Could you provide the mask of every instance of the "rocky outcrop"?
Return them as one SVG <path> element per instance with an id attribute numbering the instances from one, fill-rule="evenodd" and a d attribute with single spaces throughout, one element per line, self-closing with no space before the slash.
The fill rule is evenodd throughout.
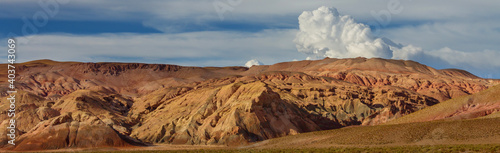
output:
<path id="1" fill-rule="evenodd" d="M 314 76 L 322 76 L 329 77 L 353 83 L 364 86 L 395 86 L 411 90 L 434 98 L 442 101 L 478 92 L 492 86 L 497 83 L 492 83 L 485 79 L 482 79 L 466 71 L 453 69 L 437 70 L 433 68 L 413 61 L 397 60 L 391 60 L 376 58 L 365 58 L 337 59 L 327 58 L 323 60 L 311 61 L 286 62 L 268 66 L 257 66 L 253 67 L 248 71 L 253 73 L 269 71 L 289 71 L 302 72 Z"/>
<path id="2" fill-rule="evenodd" d="M 417 122 L 422 122 L 438 120 L 451 120 L 468 119 L 472 119 L 482 117 L 486 118 L 490 115 L 500 112 L 500 85 L 496 85 L 486 90 L 484 90 L 475 94 L 461 97 L 442 102 L 436 105 L 427 108 L 415 113 L 408 115 L 396 120 L 389 122 L 389 124 L 395 124 Z"/>
<path id="3" fill-rule="evenodd" d="M 79 90 L 65 96 L 56 102 L 50 101 L 42 101 L 43 98 L 32 94 L 21 91 L 17 96 L 18 104 L 16 112 L 16 130 L 18 138 L 15 140 L 16 146 L 7 145 L 6 142 L 10 139 L 2 138 L 2 145 L 13 150 L 31 150 L 73 148 L 105 147 L 114 146 L 128 146 L 131 144 L 142 144 L 126 135 L 130 132 L 128 128 L 130 121 L 125 116 L 131 104 L 131 101 L 120 96 L 101 90 L 92 91 L 88 90 Z M 6 129 L 9 118 L 5 116 L 0 129 L 1 133 L 5 133 L 10 129 Z"/>
<path id="4" fill-rule="evenodd" d="M 132 132 L 131 136 L 144 141 L 156 143 L 191 144 L 222 144 L 237 145 L 296 133 L 321 130 L 322 128 L 311 118 L 305 116 L 313 116 L 299 107 L 285 99 L 281 99 L 279 94 L 274 91 L 264 83 L 258 81 L 250 83 L 234 83 L 221 87 L 198 90 L 178 97 L 171 100 L 166 101 L 152 112 L 146 115 L 140 126 Z M 145 130 L 147 129 L 158 129 L 156 130 Z"/>
<path id="5" fill-rule="evenodd" d="M 152 143 L 195 144 L 222 144 L 237 145 L 305 132 L 332 129 L 351 125 L 370 124 L 379 124 L 410 113 L 439 102 L 435 99 L 407 90 L 390 87 L 381 88 L 365 87 L 349 83 L 339 86 L 335 80 L 315 77 L 299 73 L 284 73 L 276 72 L 250 77 L 242 77 L 227 85 L 196 89 L 181 95 L 162 95 L 162 100 L 153 93 L 144 97 L 153 97 L 155 106 L 149 102 L 143 103 L 149 107 L 134 104 L 133 109 L 144 108 L 150 108 L 142 112 L 138 111 L 140 118 L 140 122 L 137 128 L 133 130 L 131 136 L 137 139 Z M 387 118 L 373 121 L 383 116 Z"/>
<path id="6" fill-rule="evenodd" d="M 81 89 L 92 89 L 98 87 L 102 88 L 122 94 L 130 95 L 135 97 L 158 90 L 166 86 L 179 85 L 198 82 L 215 78 L 222 78 L 231 75 L 235 75 L 248 69 L 247 68 L 239 67 L 205 68 L 195 67 L 184 67 L 175 65 L 157 64 L 121 63 L 90 63 L 58 62 L 41 60 L 27 63 L 21 66 L 17 70 L 20 76 L 17 80 L 19 83 L 18 88 L 52 100 L 56 100 L 65 95 Z M 0 80 L 1 83 L 7 80 Z"/>
<path id="7" fill-rule="evenodd" d="M 14 150 L 20 151 L 29 150 L 73 148 L 109 147 L 110 146 L 129 146 L 129 144 L 122 139 L 118 133 L 116 133 L 114 129 L 92 114 L 85 112 L 78 111 L 76 112 L 69 112 L 59 116 L 41 122 L 31 130 L 21 136 L 18 140 Z"/>

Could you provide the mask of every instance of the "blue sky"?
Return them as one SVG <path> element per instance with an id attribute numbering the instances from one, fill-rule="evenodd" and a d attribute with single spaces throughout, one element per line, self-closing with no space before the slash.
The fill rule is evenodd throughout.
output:
<path id="1" fill-rule="evenodd" d="M 445 0 L 436 2 L 429 0 L 385 0 L 381 1 L 359 0 L 277 0 L 273 1 L 255 0 L 174 0 L 170 1 L 156 0 L 145 1 L 123 0 L 110 0 L 106 1 L 92 0 L 81 1 L 69 0 L 2 0 L 0 4 L 0 40 L 4 41 L 12 33 L 18 36 L 18 57 L 21 62 L 39 59 L 50 59 L 62 61 L 103 62 L 127 62 L 164 63 L 191 66 L 242 66 L 249 60 L 256 59 L 265 64 L 296 60 L 304 60 L 309 56 L 297 50 L 294 40 L 300 30 L 298 17 L 305 11 L 312 11 L 324 6 L 336 8 L 340 14 L 351 16 L 357 23 L 369 25 L 375 37 L 384 37 L 401 44 L 414 46 L 421 49 L 425 54 L 436 58 L 415 57 L 411 59 L 436 68 L 458 68 L 467 70 L 479 76 L 489 78 L 500 78 L 500 54 L 500 2 L 492 0 L 469 1 L 461 0 Z M 390 20 L 383 18 L 388 23 L 383 25 L 375 14 L 389 11 L 391 4 L 399 4 L 400 12 L 390 12 Z M 26 24 L 30 24 L 35 28 L 28 28 Z M 7 43 L 0 43 L 3 49 Z"/>

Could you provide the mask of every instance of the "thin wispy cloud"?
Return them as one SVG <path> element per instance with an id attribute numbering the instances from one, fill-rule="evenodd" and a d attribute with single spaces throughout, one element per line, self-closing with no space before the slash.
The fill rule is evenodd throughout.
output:
<path id="1" fill-rule="evenodd" d="M 131 33 L 90 35 L 83 36 L 79 35 L 39 35 L 31 37 L 29 43 L 19 46 L 19 60 L 24 61 L 39 59 L 49 59 L 67 61 L 75 61 L 98 62 L 104 59 L 122 62 L 134 62 L 128 60 L 138 60 L 136 62 L 157 63 L 161 62 L 165 63 L 198 66 L 218 66 L 243 65 L 248 59 L 257 58 L 262 61 L 272 63 L 278 61 L 289 61 L 304 56 L 296 52 L 292 40 L 297 30 L 293 29 L 288 30 L 267 30 L 256 33 L 220 32 L 197 32 L 174 34 L 135 34 Z M 113 56 L 120 57 L 115 59 L 108 59 Z"/>

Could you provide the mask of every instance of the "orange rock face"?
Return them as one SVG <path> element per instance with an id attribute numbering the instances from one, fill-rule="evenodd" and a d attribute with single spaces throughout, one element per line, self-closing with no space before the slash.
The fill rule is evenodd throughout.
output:
<path id="1" fill-rule="evenodd" d="M 475 93 L 493 86 L 499 81 L 482 79 L 462 70 L 439 70 L 411 61 L 356 58 L 354 59 L 327 59 L 315 61 L 303 61 L 280 63 L 268 66 L 240 67 L 185 67 L 172 65 L 123 63 L 70 63 L 47 61 L 36 61 L 19 64 L 17 85 L 19 90 L 17 107 L 19 135 L 15 147 L 9 146 L 5 137 L 7 116 L 7 111 L 2 111 L 0 117 L 3 121 L 0 130 L 0 143 L 5 149 L 28 150 L 140 145 L 152 143 L 241 145 L 267 139 L 306 132 L 331 129 L 354 125 L 374 125 L 387 122 L 448 99 Z M 2 97 L 1 110 L 8 110 L 6 99 Z M 4 92 L 8 83 L 1 79 L 0 86 Z"/>

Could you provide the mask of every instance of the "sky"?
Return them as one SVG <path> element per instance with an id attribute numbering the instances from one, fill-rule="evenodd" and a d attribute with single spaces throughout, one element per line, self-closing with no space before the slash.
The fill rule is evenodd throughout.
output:
<path id="1" fill-rule="evenodd" d="M 257 64 L 272 64 L 280 62 L 331 57 L 335 58 L 368 57 L 413 60 L 437 69 L 454 68 L 463 69 L 483 78 L 500 78 L 500 1 L 492 0 L 443 0 L 439 1 L 427 0 L 281 0 L 268 1 L 262 0 L 152 0 L 145 1 L 127 0 L 87 0 L 83 1 L 69 0 L 1 0 L 0 5 L 0 42 L 0 48 L 7 50 L 7 39 L 14 36 L 17 40 L 17 55 L 18 63 L 40 59 L 50 59 L 59 61 L 159 63 L 189 66 L 249 66 Z"/>

